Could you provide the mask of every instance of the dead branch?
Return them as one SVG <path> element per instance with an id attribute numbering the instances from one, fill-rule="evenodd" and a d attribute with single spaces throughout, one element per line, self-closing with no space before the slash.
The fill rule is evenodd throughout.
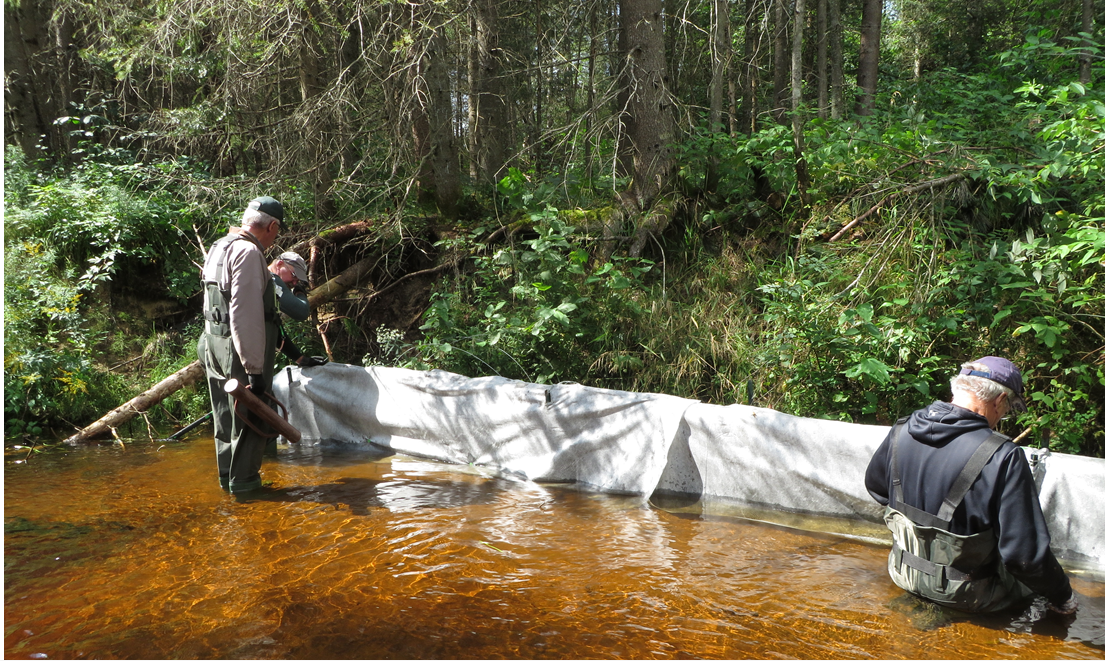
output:
<path id="1" fill-rule="evenodd" d="M 464 255 L 457 258 L 427 269 L 406 274 L 391 283 L 385 287 L 365 297 L 364 302 L 367 303 L 380 296 L 406 280 L 421 276 L 438 273 L 458 265 L 467 255 Z"/>
<path id="2" fill-rule="evenodd" d="M 833 243 L 858 224 L 875 213 L 889 202 L 897 199 L 900 195 L 911 194 L 945 186 L 967 178 L 965 173 L 958 173 L 910 186 L 885 197 L 868 210 L 847 224 L 827 241 Z"/>

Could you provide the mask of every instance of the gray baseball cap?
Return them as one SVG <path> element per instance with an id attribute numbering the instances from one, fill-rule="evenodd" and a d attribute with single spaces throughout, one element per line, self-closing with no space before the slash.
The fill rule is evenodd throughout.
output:
<path id="1" fill-rule="evenodd" d="M 308 280 L 308 272 L 305 260 L 298 253 L 288 251 L 279 255 L 278 259 L 291 266 L 296 277 L 305 284 Z"/>

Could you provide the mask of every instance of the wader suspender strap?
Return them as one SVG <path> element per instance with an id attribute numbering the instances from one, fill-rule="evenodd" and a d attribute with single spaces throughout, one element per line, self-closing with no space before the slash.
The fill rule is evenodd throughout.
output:
<path id="1" fill-rule="evenodd" d="M 899 510 L 916 523 L 928 527 L 934 527 L 948 531 L 954 512 L 989 460 L 1006 439 L 1003 435 L 992 432 L 988 438 L 976 449 L 950 488 L 937 515 L 933 515 L 903 502 L 897 449 L 905 426 L 898 424 L 896 428 L 891 447 L 892 462 L 892 487 L 895 504 L 894 508 Z"/>
<path id="2" fill-rule="evenodd" d="M 203 281 L 209 300 L 217 290 L 221 298 L 220 304 L 216 305 L 212 300 L 209 307 L 205 305 L 204 316 L 207 321 L 215 324 L 224 325 L 229 325 L 229 291 L 222 289 L 219 285 L 219 278 L 224 277 L 226 265 L 226 257 L 230 244 L 243 237 L 239 235 L 232 238 L 223 238 L 216 242 L 211 251 L 219 250 L 215 265 L 215 279 Z"/>
<path id="3" fill-rule="evenodd" d="M 230 245 L 235 241 L 244 239 L 254 244 L 264 255 L 264 249 L 256 238 L 247 231 L 237 230 L 232 234 L 216 242 L 211 250 L 221 249 L 215 267 L 215 280 L 203 281 L 206 286 L 213 283 L 222 296 L 223 306 L 229 308 L 230 294 L 229 290 L 223 290 L 218 284 L 220 279 L 229 280 L 226 274 L 226 260 Z M 229 325 L 229 312 L 227 308 L 225 320 L 219 309 L 209 310 L 205 309 L 204 314 L 206 320 L 218 324 Z M 279 323 L 280 319 L 278 305 L 265 318 L 266 322 Z"/>
<path id="4" fill-rule="evenodd" d="M 1006 440 L 1004 436 L 993 432 L 979 445 L 953 483 L 943 501 L 938 515 L 933 515 L 903 502 L 897 448 L 905 426 L 900 420 L 895 426 L 891 448 L 893 509 L 897 509 L 918 525 L 938 528 L 945 531 L 949 529 L 954 512 L 991 457 Z M 900 548 L 895 540 L 894 549 L 900 551 L 902 563 L 931 576 L 941 576 L 941 571 L 947 579 L 961 581 L 979 579 L 995 574 L 994 569 L 988 562 L 979 571 L 969 574 L 950 566 L 938 564 Z"/>

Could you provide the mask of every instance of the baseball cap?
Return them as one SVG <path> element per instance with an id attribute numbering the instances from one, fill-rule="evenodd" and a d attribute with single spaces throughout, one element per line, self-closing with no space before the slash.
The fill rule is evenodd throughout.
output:
<path id="1" fill-rule="evenodd" d="M 971 362 L 989 367 L 990 372 L 962 368 L 959 374 L 984 378 L 994 381 L 1011 389 L 1014 393 L 1010 403 L 1014 411 L 1022 412 L 1027 410 L 1023 395 L 1024 391 L 1022 375 L 1018 367 L 1009 360 L 994 356 L 986 356 Z"/>
<path id="2" fill-rule="evenodd" d="M 277 219 L 282 230 L 287 228 L 284 219 L 284 209 L 280 202 L 270 196 L 262 196 L 254 199 L 249 202 L 247 209 L 256 210 L 266 214 Z"/>
<path id="3" fill-rule="evenodd" d="M 291 266 L 297 279 L 304 283 L 308 282 L 308 273 L 305 261 L 300 255 L 294 252 L 286 252 L 279 255 L 278 259 Z"/>

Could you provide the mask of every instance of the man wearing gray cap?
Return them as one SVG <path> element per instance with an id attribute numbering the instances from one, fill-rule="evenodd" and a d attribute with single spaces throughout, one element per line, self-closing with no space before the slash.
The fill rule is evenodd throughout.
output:
<path id="1" fill-rule="evenodd" d="M 310 308 L 306 294 L 306 286 L 308 279 L 307 267 L 303 258 L 295 252 L 284 252 L 267 267 L 273 275 L 273 281 L 277 296 L 279 311 L 298 321 L 305 321 L 309 317 Z M 311 367 L 324 364 L 328 361 L 320 356 L 305 356 L 286 334 L 281 323 L 277 348 L 291 361 L 300 367 Z"/>
<path id="2" fill-rule="evenodd" d="M 306 286 L 308 279 L 308 273 L 305 261 L 300 255 L 294 252 L 284 252 L 268 266 L 269 270 L 274 276 L 274 284 L 276 289 L 280 310 L 296 321 L 304 321 L 308 318 L 310 311 L 306 294 Z"/>
<path id="3" fill-rule="evenodd" d="M 241 224 L 215 243 L 208 252 L 203 269 L 205 331 L 197 346 L 199 357 L 205 366 L 214 416 L 215 439 L 220 485 L 232 493 L 241 493 L 262 488 L 260 469 L 269 429 L 250 412 L 245 420 L 235 414 L 232 398 L 222 388 L 230 377 L 247 383 L 254 394 L 264 400 L 271 385 L 279 333 L 279 317 L 273 279 L 265 264 L 264 251 L 272 246 L 284 225 L 284 208 L 275 198 L 264 196 L 251 200 L 243 214 Z"/>
<path id="4" fill-rule="evenodd" d="M 892 580 L 901 588 L 938 604 L 969 612 L 991 612 L 1016 606 L 1036 593 L 1046 598 L 1050 609 L 1062 614 L 1072 614 L 1078 605 L 1066 575 L 1050 548 L 1050 537 L 1026 455 L 1005 436 L 991 430 L 1012 410 L 1026 411 L 1021 371 L 1010 360 L 988 356 L 965 364 L 951 382 L 952 403 L 936 402 L 898 421 L 873 456 L 866 471 L 865 486 L 874 499 L 887 507 L 883 517 L 895 540 L 887 564 Z"/>

